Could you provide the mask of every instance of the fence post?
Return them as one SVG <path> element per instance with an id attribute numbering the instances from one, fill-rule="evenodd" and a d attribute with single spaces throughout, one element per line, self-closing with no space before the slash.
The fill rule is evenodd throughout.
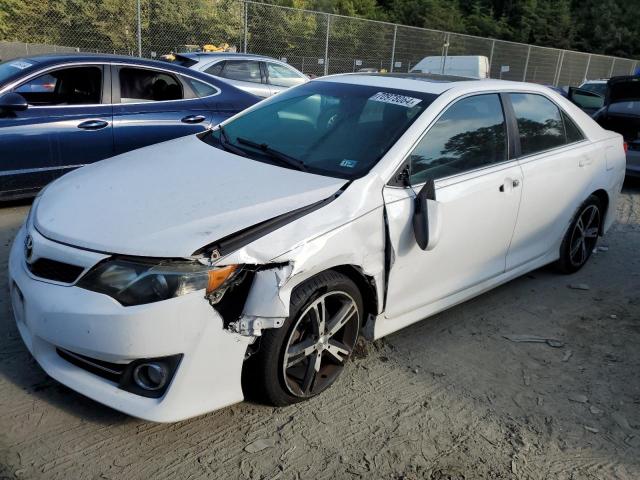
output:
<path id="1" fill-rule="evenodd" d="M 491 45 L 491 47 L 489 59 L 489 76 L 491 79 L 491 72 L 492 62 L 494 51 L 496 41 L 494 38 Z"/>
<path id="2" fill-rule="evenodd" d="M 394 72 L 395 54 L 396 43 L 397 31 L 398 25 L 397 27 L 397 23 L 394 27 L 394 31 L 392 49 L 390 72 L 392 73 Z"/>
<path id="3" fill-rule="evenodd" d="M 616 59 L 614 56 L 613 58 L 610 71 L 609 74 L 609 78 L 611 78 L 613 76 L 614 68 L 616 60 Z"/>
<path id="4" fill-rule="evenodd" d="M 583 82 L 587 80 L 589 70 L 592 57 L 592 56 L 593 55 L 589 54 L 587 63 L 583 80 Z"/>
<path id="5" fill-rule="evenodd" d="M 331 18 L 330 14 L 327 14 L 327 26 L 325 44 L 325 49 L 324 70 L 324 75 L 328 75 L 328 50 L 329 46 L 330 26 L 330 22 Z"/>
<path id="6" fill-rule="evenodd" d="M 531 50 L 531 46 L 530 44 L 528 48 L 526 60 L 524 68 L 523 77 L 522 81 L 525 82 L 527 73 Z"/>
<path id="7" fill-rule="evenodd" d="M 563 63 L 565 51 L 561 49 L 559 56 L 557 65 L 556 72 L 554 79 L 554 86 L 558 86 L 559 81 L 560 79 L 561 71 Z"/>
<path id="8" fill-rule="evenodd" d="M 246 55 L 247 51 L 248 27 L 248 4 L 245 0 L 245 2 L 243 2 L 244 8 L 244 34 L 243 47 L 243 51 Z"/>
<path id="9" fill-rule="evenodd" d="M 137 39 L 138 57 L 142 57 L 142 51 L 141 30 L 141 4 L 140 0 L 137 0 Z"/>

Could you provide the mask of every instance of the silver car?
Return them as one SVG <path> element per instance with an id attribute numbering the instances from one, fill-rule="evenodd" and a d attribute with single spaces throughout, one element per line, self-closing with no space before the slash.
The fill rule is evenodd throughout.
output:
<path id="1" fill-rule="evenodd" d="M 269 57 L 256 55 L 233 53 L 216 53 L 194 52 L 192 53 L 183 53 L 172 55 L 176 58 L 172 62 L 177 63 L 183 66 L 225 79 L 229 83 L 237 87 L 260 97 L 268 97 L 290 87 L 307 82 L 309 78 L 291 66 L 284 62 Z"/>

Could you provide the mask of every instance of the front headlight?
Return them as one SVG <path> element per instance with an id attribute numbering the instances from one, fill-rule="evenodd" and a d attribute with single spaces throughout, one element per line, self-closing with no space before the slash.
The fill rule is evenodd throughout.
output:
<path id="1" fill-rule="evenodd" d="M 212 267 L 193 261 L 168 260 L 154 261 L 119 259 L 112 259 L 99 264 L 90 271 L 77 283 L 79 287 L 108 295 L 115 299 L 124 306 L 131 306 L 155 302 L 172 298 L 205 289 L 207 295 L 213 294 L 229 285 L 229 281 L 235 277 L 239 270 L 237 265 L 221 267 Z"/>

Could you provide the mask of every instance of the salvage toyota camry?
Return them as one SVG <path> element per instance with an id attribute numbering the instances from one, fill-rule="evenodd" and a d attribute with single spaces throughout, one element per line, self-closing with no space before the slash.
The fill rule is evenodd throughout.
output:
<path id="1" fill-rule="evenodd" d="M 543 265 L 556 261 L 560 272 L 573 273 L 586 263 L 599 237 L 611 226 L 626 167 L 622 136 L 603 129 L 570 102 L 543 86 L 492 80 L 474 81 L 443 77 L 357 74 L 325 77 L 294 88 L 258 104 L 206 132 L 134 151 L 79 169 L 52 183 L 36 200 L 12 247 L 9 266 L 12 303 L 19 331 L 30 352 L 50 376 L 93 399 L 134 416 L 155 421 L 175 421 L 231 405 L 247 396 L 283 406 L 317 395 L 337 381 L 360 334 L 375 340 Z"/>

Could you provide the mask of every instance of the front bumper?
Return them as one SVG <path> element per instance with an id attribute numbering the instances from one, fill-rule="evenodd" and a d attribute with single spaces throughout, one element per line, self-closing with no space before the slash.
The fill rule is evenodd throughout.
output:
<path id="1" fill-rule="evenodd" d="M 25 345 L 43 369 L 53 378 L 90 398 L 130 415 L 151 421 L 166 422 L 177 421 L 221 408 L 243 400 L 241 385 L 241 371 L 247 346 L 253 339 L 224 330 L 222 319 L 200 292 L 156 303 L 125 308 L 110 297 L 73 286 L 66 286 L 36 279 L 27 271 L 23 248 L 26 231 L 23 225 L 14 242 L 9 258 L 9 279 L 14 316 Z M 89 372 L 65 360 L 56 352 L 56 347 L 106 362 L 125 364 L 137 359 L 184 354 L 168 389 L 161 398 L 147 398 L 120 389 L 116 383 Z M 34 240 L 49 242 L 33 231 Z M 59 248 L 74 250 L 58 244 Z"/>

